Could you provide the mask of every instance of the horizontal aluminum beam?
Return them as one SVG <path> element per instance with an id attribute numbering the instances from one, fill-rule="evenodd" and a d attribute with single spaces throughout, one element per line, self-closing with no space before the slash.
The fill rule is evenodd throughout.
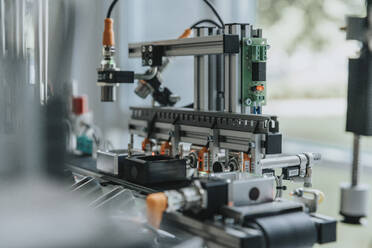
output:
<path id="1" fill-rule="evenodd" d="M 179 141 L 182 142 L 191 143 L 195 145 L 205 146 L 211 137 L 219 148 L 225 149 L 229 149 L 234 151 L 247 152 L 251 146 L 248 144 L 255 142 L 255 136 L 257 135 L 261 136 L 261 134 L 255 134 L 244 132 L 240 132 L 221 129 L 216 132 L 215 133 L 216 129 L 205 128 L 203 127 L 183 125 L 179 125 Z M 169 140 L 170 131 L 174 131 L 174 124 L 154 122 L 153 125 L 152 131 L 149 138 L 154 138 L 160 140 Z M 145 137 L 147 136 L 147 132 L 149 123 L 146 121 L 130 120 L 129 125 L 129 129 L 130 133 Z"/>
<path id="2" fill-rule="evenodd" d="M 128 52 L 129 58 L 138 58 L 142 57 L 142 47 L 149 45 L 158 46 L 162 46 L 164 50 L 164 56 L 187 56 L 202 55 L 225 54 L 234 54 L 239 53 L 239 37 L 236 35 L 216 35 L 214 36 L 198 37 L 182 39 L 178 39 L 158 41 L 151 42 L 131 43 L 128 46 Z"/>
<path id="3" fill-rule="evenodd" d="M 262 169 L 272 169 L 289 167 L 294 166 L 301 166 L 301 163 L 303 163 L 307 166 L 309 166 L 313 163 L 318 161 L 321 159 L 321 155 L 318 153 L 307 153 L 303 154 L 286 156 L 278 156 L 261 159 L 260 162 Z"/>

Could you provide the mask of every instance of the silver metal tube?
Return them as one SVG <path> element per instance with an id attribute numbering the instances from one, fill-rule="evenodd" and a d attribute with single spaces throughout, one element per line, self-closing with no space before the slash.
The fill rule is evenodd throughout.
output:
<path id="1" fill-rule="evenodd" d="M 229 54 L 225 55 L 225 112 L 241 113 L 241 103 L 240 105 L 241 97 L 241 66 L 240 68 L 241 50 L 238 54 Z M 239 40 L 241 40 L 242 25 L 238 24 L 226 24 L 225 27 L 225 34 L 239 35 Z"/>
<path id="2" fill-rule="evenodd" d="M 230 55 L 230 92 L 231 112 L 236 113 L 240 113 L 241 109 L 240 108 L 240 99 L 241 99 L 240 95 L 241 89 L 240 91 L 241 85 L 241 78 L 240 61 L 241 53 L 237 54 Z M 240 27 L 242 27 L 238 24 L 235 24 L 231 26 L 231 34 L 238 35 L 239 35 L 239 39 L 241 39 L 240 31 L 241 33 Z"/>
<path id="3" fill-rule="evenodd" d="M 262 169 L 267 169 L 282 168 L 292 166 L 299 166 L 301 163 L 301 161 L 299 157 L 295 155 L 291 156 L 285 156 L 269 158 L 262 159 L 260 162 Z"/>
<path id="4" fill-rule="evenodd" d="M 208 75 L 209 69 L 209 62 L 208 64 L 209 59 L 207 55 L 203 55 L 205 56 L 200 56 L 199 70 L 199 74 L 200 78 L 199 81 L 199 88 L 200 96 L 199 100 L 200 102 L 199 106 L 201 111 L 207 111 L 208 109 L 208 100 L 209 94 L 208 96 L 208 91 L 209 73 Z M 208 36 L 208 28 L 207 28 L 202 27 L 201 30 L 200 36 L 203 37 Z"/>
<path id="5" fill-rule="evenodd" d="M 217 92 L 216 101 L 216 110 L 219 111 L 224 111 L 224 56 L 222 55 L 217 55 L 216 58 L 216 64 L 217 68 L 216 73 L 216 88 Z M 217 33 L 218 34 L 222 33 L 222 30 L 218 30 Z"/>
<path id="6" fill-rule="evenodd" d="M 101 86 L 101 102 L 112 102 L 116 101 L 116 87 L 115 85 L 113 86 Z"/>
<path id="7" fill-rule="evenodd" d="M 146 73 L 142 74 L 136 73 L 134 75 L 134 79 L 139 80 L 150 80 L 156 76 L 158 71 L 158 68 L 156 67 L 152 67 L 150 71 L 150 73 Z"/>
<path id="8" fill-rule="evenodd" d="M 195 56 L 194 61 L 194 110 L 199 111 L 203 111 L 207 110 L 208 100 L 208 57 L 203 55 Z M 208 28 L 197 28 L 196 33 L 197 37 L 203 37 L 208 35 Z"/>
<path id="9" fill-rule="evenodd" d="M 225 112 L 231 112 L 230 109 L 231 104 L 230 95 L 230 76 L 231 72 L 230 65 L 230 55 L 225 55 L 224 58 L 224 100 L 224 108 Z M 226 25 L 225 28 L 225 34 L 230 34 L 231 30 L 230 31 L 230 26 Z"/>
<path id="10" fill-rule="evenodd" d="M 214 111 L 216 110 L 217 96 L 217 56 L 219 55 L 208 55 L 208 110 L 210 111 Z M 214 28 L 208 28 L 208 35 L 210 36 L 214 34 L 215 32 Z"/>
<path id="11" fill-rule="evenodd" d="M 5 33 L 6 35 L 5 28 L 5 14 L 4 7 L 5 9 L 4 0 L 0 0 L 0 45 L 2 56 L 5 56 L 5 42 L 6 38 Z"/>
<path id="12" fill-rule="evenodd" d="M 353 155 L 352 174 L 352 186 L 357 186 L 359 181 L 359 173 L 360 175 L 359 164 L 360 146 L 360 136 L 356 134 L 354 134 L 353 149 Z"/>
<path id="13" fill-rule="evenodd" d="M 42 35 L 43 39 L 43 50 L 44 48 L 43 57 L 43 75 L 44 87 L 43 91 L 44 95 L 44 104 L 46 104 L 48 99 L 48 53 L 49 49 L 48 45 L 49 29 L 48 25 L 49 21 L 49 14 L 48 16 L 49 10 L 49 1 L 45 0 L 44 2 L 43 0 L 43 8 L 44 12 L 42 17 L 43 31 Z"/>
<path id="14" fill-rule="evenodd" d="M 200 110 L 200 96 L 199 87 L 200 69 L 199 65 L 200 61 L 200 56 L 195 56 L 194 59 L 194 110 Z M 195 32 L 194 31 L 196 37 L 199 37 L 200 35 L 200 29 L 196 29 Z"/>

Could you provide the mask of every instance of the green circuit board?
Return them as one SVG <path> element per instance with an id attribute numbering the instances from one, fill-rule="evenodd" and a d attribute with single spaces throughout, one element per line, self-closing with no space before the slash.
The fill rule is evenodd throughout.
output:
<path id="1" fill-rule="evenodd" d="M 267 39 L 261 38 L 244 38 L 242 41 L 242 101 L 245 106 L 261 106 L 266 105 L 266 70 L 267 52 L 268 48 Z"/>

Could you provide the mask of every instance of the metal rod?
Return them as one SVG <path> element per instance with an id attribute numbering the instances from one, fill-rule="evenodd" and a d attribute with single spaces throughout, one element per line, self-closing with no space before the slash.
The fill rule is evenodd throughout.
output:
<path id="1" fill-rule="evenodd" d="M 200 110 L 200 93 L 199 89 L 200 81 L 200 56 L 194 56 L 194 110 L 196 111 Z M 195 36 L 198 37 L 200 36 L 200 29 L 196 29 L 195 32 Z"/>
<path id="2" fill-rule="evenodd" d="M 231 103 L 230 94 L 230 76 L 231 72 L 230 63 L 230 55 L 225 55 L 224 58 L 224 101 L 224 108 L 225 112 L 231 112 L 230 109 Z M 230 26 L 226 25 L 225 26 L 225 34 L 229 34 L 231 33 Z"/>
<path id="3" fill-rule="evenodd" d="M 225 57 L 225 112 L 241 113 L 240 99 L 241 101 L 241 78 L 240 80 L 241 74 L 240 67 L 241 51 L 237 54 L 226 54 Z M 225 24 L 225 34 L 236 35 L 241 39 L 241 28 L 242 28 L 240 24 Z"/>
<path id="4" fill-rule="evenodd" d="M 208 86 L 209 76 L 208 71 L 209 66 L 208 61 L 209 60 L 207 55 L 203 55 L 205 56 L 198 56 L 200 57 L 199 70 L 199 77 L 200 75 L 199 82 L 199 93 L 200 99 L 199 97 L 200 104 L 199 106 L 201 111 L 207 111 L 208 109 L 208 96 L 209 98 L 208 91 Z M 204 27 L 203 26 L 200 30 L 200 36 L 203 37 L 207 37 L 208 35 L 208 28 Z"/>
<path id="5" fill-rule="evenodd" d="M 150 71 L 148 73 L 144 73 L 142 74 L 136 73 L 134 74 L 134 78 L 138 80 L 150 80 L 156 76 L 158 72 L 158 68 L 156 67 L 152 67 Z"/>
<path id="6" fill-rule="evenodd" d="M 231 103 L 230 111 L 234 113 L 239 113 L 241 112 L 240 105 L 240 92 L 241 84 L 240 75 L 241 77 L 240 68 L 240 59 L 241 55 L 239 54 L 233 54 L 231 55 L 230 56 L 230 105 Z M 239 41 L 241 37 L 240 32 L 240 25 L 238 24 L 233 24 L 235 25 L 231 25 L 231 34 L 235 35 L 239 35 Z"/>
<path id="7" fill-rule="evenodd" d="M 299 157 L 295 155 L 293 156 L 287 156 L 270 158 L 262 159 L 260 162 L 262 169 L 270 169 L 287 167 L 294 166 L 299 166 L 301 163 L 301 161 Z"/>
<path id="8" fill-rule="evenodd" d="M 216 110 L 217 96 L 217 55 L 208 55 L 208 110 L 210 111 L 214 111 Z M 209 36 L 213 35 L 215 31 L 214 28 L 208 28 L 208 34 Z"/>
<path id="9" fill-rule="evenodd" d="M 360 175 L 359 164 L 360 146 L 360 136 L 356 134 L 354 134 L 353 149 L 353 155 L 352 174 L 352 186 L 357 186 L 359 181 L 359 173 Z"/>
<path id="10" fill-rule="evenodd" d="M 224 56 L 222 55 L 217 55 L 216 58 L 216 83 L 217 96 L 216 97 L 216 110 L 219 111 L 224 111 L 224 90 L 225 92 L 224 85 Z M 218 29 L 217 34 L 219 34 L 223 31 Z"/>
<path id="11" fill-rule="evenodd" d="M 5 56 L 5 49 L 6 51 L 5 44 L 6 37 L 5 34 L 6 34 L 5 29 L 5 13 L 4 9 L 5 7 L 4 0 L 0 0 L 0 43 L 2 56 Z"/>

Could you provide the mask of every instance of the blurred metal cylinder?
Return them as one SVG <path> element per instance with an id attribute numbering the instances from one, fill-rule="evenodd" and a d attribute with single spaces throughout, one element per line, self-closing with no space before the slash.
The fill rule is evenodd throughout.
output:
<path id="1" fill-rule="evenodd" d="M 138 83 L 138 85 L 135 90 L 136 95 L 137 95 L 143 99 L 145 99 L 152 91 L 151 86 L 143 80 L 139 80 Z"/>
<path id="2" fill-rule="evenodd" d="M 366 217 L 368 213 L 368 199 L 369 189 L 368 185 L 362 185 L 352 186 L 349 184 L 341 184 L 341 202 L 340 213 L 344 218 L 344 223 L 355 224 L 360 224 L 360 220 L 364 217 Z"/>
<path id="3" fill-rule="evenodd" d="M 116 101 L 116 87 L 114 86 L 101 86 L 101 102 L 112 102 Z"/>

